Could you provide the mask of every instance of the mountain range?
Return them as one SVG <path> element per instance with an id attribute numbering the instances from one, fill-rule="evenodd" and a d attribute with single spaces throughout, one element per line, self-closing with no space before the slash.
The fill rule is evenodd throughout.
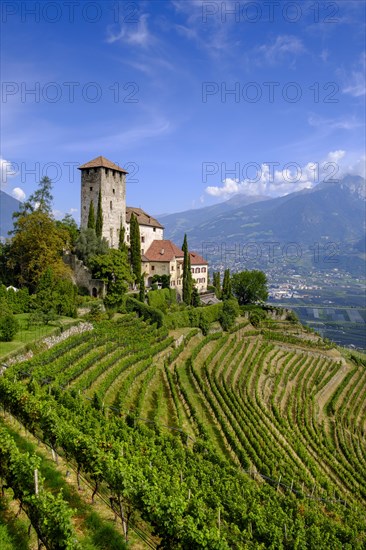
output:
<path id="1" fill-rule="evenodd" d="M 341 242 L 362 241 L 365 235 L 365 208 L 366 202 L 365 179 L 359 176 L 348 175 L 336 182 L 323 182 L 311 189 L 307 189 L 276 198 L 261 197 L 251 197 L 243 195 L 236 196 L 223 203 L 208 207 L 159 217 L 165 228 L 165 238 L 174 240 L 178 243 L 183 241 L 185 232 L 191 249 L 201 250 L 204 242 L 224 243 L 277 242 L 284 244 L 290 242 L 306 243 L 323 242 Z"/>
<path id="2" fill-rule="evenodd" d="M 0 240 L 4 240 L 9 237 L 8 232 L 13 229 L 13 223 L 12 214 L 19 209 L 21 203 L 17 200 L 0 189 Z"/>

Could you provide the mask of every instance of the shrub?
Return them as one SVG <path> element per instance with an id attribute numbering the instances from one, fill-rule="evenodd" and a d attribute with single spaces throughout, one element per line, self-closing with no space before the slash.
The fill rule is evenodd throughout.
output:
<path id="1" fill-rule="evenodd" d="M 237 301 L 233 299 L 230 299 L 223 302 L 222 312 L 219 319 L 221 326 L 223 330 L 227 331 L 231 329 L 235 323 L 236 318 L 239 314 L 239 307 Z"/>
<path id="2" fill-rule="evenodd" d="M 17 318 L 12 314 L 7 314 L 0 318 L 0 340 L 8 342 L 13 340 L 15 335 L 19 329 L 19 324 Z"/>
<path id="3" fill-rule="evenodd" d="M 161 311 L 130 297 L 127 297 L 126 302 L 126 309 L 128 313 L 133 311 L 137 312 L 139 316 L 143 317 L 145 320 L 149 320 L 153 323 L 156 323 L 158 327 L 163 326 L 164 322 L 164 316 Z"/>
<path id="4" fill-rule="evenodd" d="M 176 290 L 168 288 L 164 288 L 160 290 L 153 290 L 148 293 L 148 302 L 149 306 L 159 309 L 165 313 L 171 305 L 176 303 Z"/>

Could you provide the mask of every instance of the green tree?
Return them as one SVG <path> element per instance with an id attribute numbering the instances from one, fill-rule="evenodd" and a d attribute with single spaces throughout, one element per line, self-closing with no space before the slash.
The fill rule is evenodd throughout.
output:
<path id="1" fill-rule="evenodd" d="M 217 298 L 220 298 L 221 296 L 221 287 L 220 272 L 214 272 L 213 275 L 213 285 L 215 289 L 215 294 Z"/>
<path id="2" fill-rule="evenodd" d="M 222 300 L 229 300 L 232 296 L 232 288 L 230 274 L 230 270 L 226 269 L 224 273 L 224 275 L 222 287 L 222 292 L 221 296 Z"/>
<path id="3" fill-rule="evenodd" d="M 190 305 L 191 303 L 193 284 L 192 278 L 190 256 L 188 246 L 187 237 L 185 233 L 182 248 L 184 253 L 183 270 L 183 289 L 182 296 L 184 304 Z"/>
<path id="4" fill-rule="evenodd" d="M 127 243 L 126 245 L 125 238 L 125 228 L 121 220 L 119 235 L 119 242 L 118 249 L 122 252 L 127 252 L 128 250 Z"/>
<path id="5" fill-rule="evenodd" d="M 70 279 L 57 277 L 54 273 L 51 268 L 47 268 L 40 279 L 36 292 L 34 307 L 43 314 L 46 323 L 56 318 L 56 315 L 64 315 L 72 317 L 76 317 L 76 303 L 77 289 Z"/>
<path id="6" fill-rule="evenodd" d="M 66 214 L 61 221 L 56 221 L 56 226 L 61 229 L 67 230 L 69 237 L 69 244 L 70 248 L 74 248 L 78 239 L 79 235 L 79 231 L 78 226 L 75 220 L 71 214 Z"/>
<path id="7" fill-rule="evenodd" d="M 95 226 L 96 236 L 100 239 L 102 238 L 103 226 L 103 220 L 102 203 L 102 199 L 101 190 L 99 191 L 98 200 L 97 213 Z"/>
<path id="8" fill-rule="evenodd" d="M 51 218 L 53 200 L 52 189 L 52 182 L 49 177 L 45 176 L 40 181 L 38 185 L 38 189 L 34 193 L 29 196 L 28 200 L 23 202 L 20 207 L 18 211 L 13 214 L 15 230 L 16 233 L 17 227 L 17 220 L 23 216 L 30 214 L 36 211 L 48 214 Z"/>
<path id="9" fill-rule="evenodd" d="M 145 302 L 145 274 L 142 274 L 140 279 L 139 288 L 139 301 L 144 302 Z"/>
<path id="10" fill-rule="evenodd" d="M 136 281 L 139 281 L 141 276 L 141 246 L 139 225 L 136 216 L 132 212 L 130 222 L 130 256 L 132 272 Z"/>
<path id="11" fill-rule="evenodd" d="M 89 260 L 93 255 L 97 255 L 106 254 L 109 248 L 108 242 L 104 239 L 99 239 L 97 238 L 95 230 L 90 228 L 84 228 L 80 230 L 80 233 L 76 243 L 76 253 L 79 259 L 80 259 L 87 265 L 89 265 Z"/>
<path id="12" fill-rule="evenodd" d="M 95 230 L 96 225 L 95 218 L 94 204 L 92 200 L 91 201 L 89 207 L 88 219 L 87 228 Z"/>
<path id="13" fill-rule="evenodd" d="M 11 313 L 7 313 L 0 317 L 0 340 L 8 342 L 13 340 L 14 336 L 15 336 L 19 329 L 19 325 L 18 321 L 15 316 Z"/>
<path id="14" fill-rule="evenodd" d="M 194 307 L 199 307 L 201 303 L 199 294 L 197 289 L 195 285 L 192 290 L 191 301 L 191 305 Z"/>
<path id="15" fill-rule="evenodd" d="M 222 327 L 225 331 L 229 330 L 235 323 L 236 318 L 239 314 L 239 308 L 237 300 L 233 299 L 223 301 L 223 307 L 222 312 L 220 316 L 220 323 Z"/>
<path id="16" fill-rule="evenodd" d="M 234 274 L 232 277 L 232 287 L 234 295 L 236 296 L 240 305 L 250 304 L 259 302 L 263 302 L 268 298 L 267 281 L 266 275 L 262 271 L 256 270 L 249 271 L 247 270 Z"/>
<path id="17" fill-rule="evenodd" d="M 35 210 L 31 212 L 25 212 L 17 218 L 14 234 L 11 244 L 8 262 L 9 268 L 14 270 L 16 274 L 16 279 L 20 286 L 27 286 L 32 293 L 36 288 L 41 277 L 46 268 L 50 267 L 57 276 L 65 276 L 70 275 L 70 271 L 62 261 L 62 254 L 68 243 L 68 235 L 65 229 L 58 228 L 55 222 L 48 213 L 40 210 Z"/>
<path id="18" fill-rule="evenodd" d="M 107 287 L 107 294 L 105 300 L 106 306 L 117 306 L 122 303 L 124 294 L 125 294 L 132 279 L 128 263 L 126 254 L 116 249 L 109 249 L 106 254 L 93 256 L 90 260 L 90 266 L 94 277 L 105 282 Z"/>

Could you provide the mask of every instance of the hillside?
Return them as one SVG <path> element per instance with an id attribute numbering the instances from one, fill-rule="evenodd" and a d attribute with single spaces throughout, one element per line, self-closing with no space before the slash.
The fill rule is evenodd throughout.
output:
<path id="1" fill-rule="evenodd" d="M 31 432 L 51 443 L 55 449 L 88 478 L 99 494 L 122 496 L 124 513 L 135 510 L 131 524 L 133 548 L 142 548 L 135 537 L 141 528 L 153 549 L 160 540 L 163 548 L 283 548 L 363 548 L 366 540 L 365 508 L 366 504 L 365 460 L 366 400 L 366 373 L 364 355 L 347 354 L 280 314 L 270 314 L 260 327 L 253 327 L 243 316 L 230 333 L 215 332 L 205 337 L 195 328 L 157 329 L 130 314 L 121 316 L 118 320 L 98 323 L 89 332 L 73 336 L 28 361 L 9 367 L 0 381 L 0 398 L 4 406 Z M 86 529 L 84 518 L 77 519 L 79 541 Z"/>
<path id="2" fill-rule="evenodd" d="M 289 194 L 278 198 L 258 201 L 252 204 L 237 206 L 227 203 L 218 206 L 216 211 L 205 210 L 200 220 L 200 210 L 194 211 L 194 217 L 190 217 L 190 213 L 185 213 L 184 219 L 190 220 L 190 226 L 182 221 L 182 214 L 169 215 L 166 227 L 166 238 L 174 238 L 182 241 L 185 231 L 192 246 L 200 250 L 202 242 L 223 243 L 238 243 L 243 244 L 250 241 L 261 242 L 267 241 L 284 243 L 289 242 L 307 243 L 322 242 L 344 242 L 361 239 L 365 230 L 365 180 L 359 176 L 348 175 L 338 182 L 324 182 L 311 189 Z"/>
<path id="3" fill-rule="evenodd" d="M 12 216 L 13 212 L 19 210 L 20 202 L 9 195 L 3 191 L 0 191 L 0 239 L 5 239 L 9 237 L 8 232 L 13 229 L 13 221 Z"/>
<path id="4" fill-rule="evenodd" d="M 267 200 L 270 197 L 260 196 L 236 195 L 229 200 L 211 206 L 189 210 L 173 214 L 158 216 L 165 229 L 165 233 L 169 238 L 178 242 L 183 241 L 184 233 L 189 232 L 192 228 L 215 218 L 223 214 L 229 213 L 237 208 Z"/>

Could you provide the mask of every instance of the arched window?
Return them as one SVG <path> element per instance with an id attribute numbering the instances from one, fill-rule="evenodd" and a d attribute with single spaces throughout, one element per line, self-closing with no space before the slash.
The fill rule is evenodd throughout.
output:
<path id="1" fill-rule="evenodd" d="M 202 273 L 206 273 L 206 267 L 202 267 L 201 271 Z"/>
<path id="2" fill-rule="evenodd" d="M 195 269 L 196 274 L 197 273 L 200 273 L 200 268 L 199 267 Z"/>

